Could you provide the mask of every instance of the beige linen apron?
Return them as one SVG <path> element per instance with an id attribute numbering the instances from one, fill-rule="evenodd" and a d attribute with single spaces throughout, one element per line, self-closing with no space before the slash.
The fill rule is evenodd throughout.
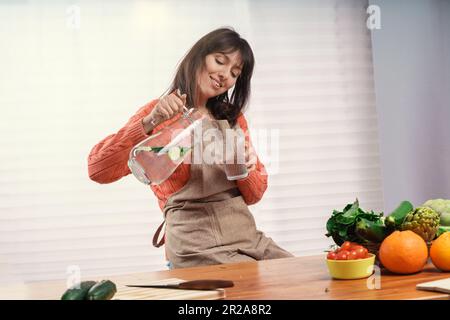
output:
<path id="1" fill-rule="evenodd" d="M 289 257 L 294 255 L 279 247 L 271 238 L 266 237 L 263 232 L 257 230 L 254 218 L 243 198 L 235 182 L 228 180 L 222 164 L 196 164 L 192 162 L 190 166 L 190 179 L 182 188 L 170 196 L 164 208 L 164 212 L 166 227 L 165 235 L 166 257 L 174 268 L 181 268 L 217 264 Z M 216 121 L 220 130 L 230 128 L 226 119 Z M 208 121 L 203 121 L 203 130 L 211 127 Z M 158 246 L 155 240 L 161 230 L 162 224 L 154 238 L 154 245 Z"/>

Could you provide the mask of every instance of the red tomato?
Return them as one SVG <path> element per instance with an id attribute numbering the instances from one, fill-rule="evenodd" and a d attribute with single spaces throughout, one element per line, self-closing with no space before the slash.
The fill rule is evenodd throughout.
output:
<path id="1" fill-rule="evenodd" d="M 365 258 L 367 253 L 367 249 L 363 248 L 365 247 L 360 246 L 359 248 L 353 250 L 356 254 L 357 255 L 357 259 L 361 259 Z"/>
<path id="2" fill-rule="evenodd" d="M 337 254 L 334 252 L 329 252 L 327 256 L 327 259 L 332 260 L 336 260 Z"/>
<path id="3" fill-rule="evenodd" d="M 349 252 L 346 250 L 341 250 L 338 254 L 337 253 L 336 260 L 347 260 Z"/>
<path id="4" fill-rule="evenodd" d="M 369 256 L 369 254 L 368 249 L 367 249 L 363 247 L 363 249 L 364 253 L 363 258 L 368 258 Z"/>
<path id="5" fill-rule="evenodd" d="M 359 257 L 356 251 L 352 250 L 348 255 L 347 260 L 355 260 L 359 258 Z"/>
<path id="6" fill-rule="evenodd" d="M 340 249 L 340 251 L 345 250 L 347 250 L 348 251 L 352 245 L 353 244 L 349 241 L 345 241 L 342 245 Z"/>
<path id="7" fill-rule="evenodd" d="M 355 251 L 359 249 L 364 248 L 364 247 L 358 244 L 354 244 L 351 248 L 351 250 L 355 250 Z"/>

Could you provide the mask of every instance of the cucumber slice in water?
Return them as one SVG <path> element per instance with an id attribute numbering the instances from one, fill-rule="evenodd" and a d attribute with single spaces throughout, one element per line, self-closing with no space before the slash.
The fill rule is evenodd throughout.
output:
<path id="1" fill-rule="evenodd" d="M 148 152 L 153 151 L 153 148 L 149 146 L 143 146 L 136 148 L 136 151 L 143 151 Z"/>
<path id="2" fill-rule="evenodd" d="M 190 150 L 192 148 L 188 147 L 182 147 L 181 150 L 181 156 L 183 156 L 187 154 Z"/>
<path id="3" fill-rule="evenodd" d="M 181 148 L 179 147 L 173 147 L 168 151 L 168 154 L 169 158 L 173 161 L 175 161 L 179 159 L 181 155 Z"/>

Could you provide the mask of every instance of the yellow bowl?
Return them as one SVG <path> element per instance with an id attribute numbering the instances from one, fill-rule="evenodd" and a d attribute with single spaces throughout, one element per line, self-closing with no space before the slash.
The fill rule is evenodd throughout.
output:
<path id="1" fill-rule="evenodd" d="M 364 259 L 350 260 L 333 260 L 327 259 L 327 263 L 330 275 L 336 279 L 357 279 L 366 278 L 373 274 L 375 259 L 375 254 L 369 254 L 369 257 Z"/>

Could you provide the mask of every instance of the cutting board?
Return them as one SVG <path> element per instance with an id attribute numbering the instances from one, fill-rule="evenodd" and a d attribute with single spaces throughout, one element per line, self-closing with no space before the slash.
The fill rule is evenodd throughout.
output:
<path id="1" fill-rule="evenodd" d="M 445 293 L 450 294 L 450 277 L 445 279 L 418 284 L 416 285 L 416 289 L 420 290 L 433 291 L 441 292 Z"/>
<path id="2" fill-rule="evenodd" d="M 154 288 L 139 288 L 129 287 L 119 284 L 117 286 L 117 292 L 113 299 L 116 300 L 216 300 L 225 298 L 225 289 L 205 290 L 190 290 L 176 289 Z M 128 283 L 130 284 L 139 285 L 141 284 L 152 285 L 177 284 L 186 280 L 174 278 L 173 278 L 143 283 Z"/>

